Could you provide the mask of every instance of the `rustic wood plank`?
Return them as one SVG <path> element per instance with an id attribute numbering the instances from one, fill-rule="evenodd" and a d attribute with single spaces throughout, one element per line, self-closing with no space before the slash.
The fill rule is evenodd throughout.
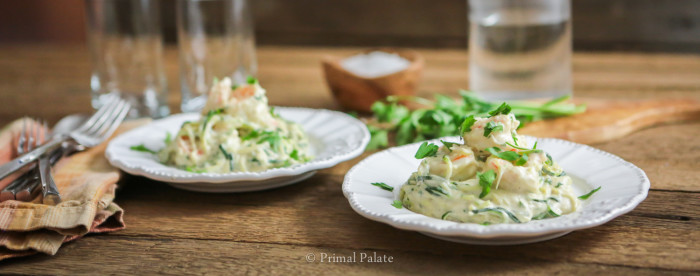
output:
<path id="1" fill-rule="evenodd" d="M 350 250 L 321 246 L 315 247 L 278 244 L 267 244 L 209 240 L 196 240 L 105 235 L 100 237 L 91 236 L 65 246 L 55 257 L 41 256 L 20 259 L 3 265 L 3 273 L 12 274 L 50 275 L 61 274 L 81 275 L 104 274 L 159 274 L 186 275 L 213 274 L 255 274 L 294 275 L 302 273 L 309 275 L 411 275 L 462 275 L 466 273 L 512 274 L 575 274 L 584 271 L 588 273 L 652 275 L 679 271 L 593 264 L 554 263 L 543 261 L 523 262 L 517 259 L 481 257 L 457 254 L 448 256 L 408 252 L 365 249 Z M 391 258 L 392 263 L 369 263 L 367 258 L 360 262 L 361 254 Z M 341 256 L 348 257 L 355 255 L 357 262 L 328 262 L 339 260 Z M 305 257 L 309 254 L 315 254 L 316 261 L 308 262 Z M 325 257 L 321 264 L 322 253 L 332 258 Z"/>
<path id="2" fill-rule="evenodd" d="M 684 270 L 694 269 L 700 257 L 695 246 L 700 240 L 700 200 L 697 193 L 652 191 L 647 199 L 632 212 L 602 226 L 573 233 L 561 238 L 537 244 L 505 247 L 473 246 L 439 241 L 414 232 L 398 230 L 384 224 L 362 218 L 349 207 L 340 189 L 342 176 L 320 174 L 302 183 L 277 190 L 242 194 L 219 195 L 195 193 L 176 190 L 163 184 L 142 179 L 130 179 L 118 193 L 117 202 L 129 211 L 126 220 L 128 228 L 113 235 L 226 240 L 252 242 L 263 242 L 313 246 L 317 245 L 350 249 L 364 249 L 398 250 L 443 255 L 461 254 L 499 258 L 514 258 L 537 261 L 590 263 Z"/>

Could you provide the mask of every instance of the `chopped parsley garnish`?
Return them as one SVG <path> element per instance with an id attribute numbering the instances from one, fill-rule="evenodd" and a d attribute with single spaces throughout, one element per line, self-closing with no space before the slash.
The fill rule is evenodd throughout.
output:
<path id="1" fill-rule="evenodd" d="M 487 113 L 491 116 L 495 116 L 501 114 L 502 114 L 506 115 L 510 113 L 512 109 L 508 104 L 504 102 L 497 108 L 496 109 L 489 112 Z"/>
<path id="2" fill-rule="evenodd" d="M 593 190 L 586 194 L 580 196 L 577 198 L 584 200 L 588 199 L 588 198 L 596 192 L 601 189 L 602 186 L 599 186 L 599 187 Z"/>
<path id="3" fill-rule="evenodd" d="M 222 144 L 219 144 L 219 148 L 222 153 L 227 160 L 229 161 L 229 165 L 230 171 L 233 171 L 234 169 L 233 157 L 231 153 L 227 152 L 224 148 Z"/>
<path id="4" fill-rule="evenodd" d="M 471 116 L 466 117 L 462 123 L 460 128 L 460 132 L 462 135 L 467 132 L 470 132 L 472 127 L 476 121 L 474 115 L 469 115 Z"/>
<path id="5" fill-rule="evenodd" d="M 239 86 L 235 84 L 231 86 L 231 90 L 236 90 Z"/>
<path id="6" fill-rule="evenodd" d="M 489 194 L 496 175 L 494 171 L 490 170 L 483 173 L 478 172 L 476 173 L 477 177 L 479 180 L 479 184 L 482 188 L 482 190 L 478 198 L 482 198 Z"/>
<path id="7" fill-rule="evenodd" d="M 152 153 L 152 154 L 156 154 L 157 152 L 146 147 L 144 144 L 140 144 L 140 145 L 131 146 L 130 149 L 136 151 Z"/>
<path id="8" fill-rule="evenodd" d="M 556 198 L 554 197 L 550 197 L 546 199 L 532 199 L 533 201 L 542 203 L 546 203 L 550 200 L 558 202 L 560 201 Z"/>
<path id="9" fill-rule="evenodd" d="M 420 146 L 415 155 L 416 160 L 417 159 L 422 159 L 426 157 L 431 157 L 436 156 L 439 148 L 437 145 L 431 143 L 425 142 L 423 142 Z"/>
<path id="10" fill-rule="evenodd" d="M 254 138 L 258 138 L 260 136 L 260 132 L 257 132 L 259 131 L 252 129 L 254 130 L 249 130 L 251 131 L 240 139 L 244 140 L 249 140 Z"/>
<path id="11" fill-rule="evenodd" d="M 401 209 L 403 206 L 402 202 L 399 200 L 394 200 L 391 205 L 396 208 L 399 209 Z"/>
<path id="12" fill-rule="evenodd" d="M 193 166 L 188 166 L 184 168 L 186 169 L 185 170 L 189 172 L 198 173 L 203 173 L 207 171 L 203 169 L 199 169 Z"/>
<path id="13" fill-rule="evenodd" d="M 164 142 L 165 144 L 169 144 L 172 140 L 172 138 L 170 132 L 166 132 L 166 137 L 164 138 Z"/>
<path id="14" fill-rule="evenodd" d="M 521 223 L 521 222 L 513 213 L 506 209 L 501 207 L 488 207 L 490 208 L 485 208 L 476 210 L 472 210 L 472 214 L 476 214 L 484 212 L 493 212 L 504 213 L 513 221 L 517 223 Z"/>
<path id="15" fill-rule="evenodd" d="M 443 188 L 434 186 L 430 186 L 425 188 L 425 190 L 431 194 L 436 196 L 440 196 L 443 195 L 448 196 L 448 195 Z"/>
<path id="16" fill-rule="evenodd" d="M 220 114 L 224 112 L 224 108 L 218 108 L 220 109 L 209 110 L 206 115 L 206 116 L 202 125 L 202 130 L 206 129 L 206 127 L 211 118 L 215 115 Z"/>
<path id="17" fill-rule="evenodd" d="M 547 175 L 561 177 L 559 176 L 564 176 L 567 174 L 563 171 L 562 171 L 559 173 L 558 174 L 550 170 L 544 166 L 543 165 L 542 172 L 542 173 Z"/>
<path id="18" fill-rule="evenodd" d="M 448 211 L 444 213 L 441 217 L 442 220 L 445 220 L 446 218 L 452 211 Z"/>
<path id="19" fill-rule="evenodd" d="M 499 158 L 509 161 L 515 161 L 522 157 L 518 153 L 511 151 L 502 151 L 500 148 L 496 147 L 490 147 L 492 148 L 487 148 L 484 150 Z"/>
<path id="20" fill-rule="evenodd" d="M 390 186 L 385 183 L 381 182 L 374 182 L 376 183 L 371 183 L 371 184 L 380 188 L 387 191 L 391 191 L 390 192 L 394 190 L 394 187 Z"/>
<path id="21" fill-rule="evenodd" d="M 249 84 L 255 84 L 257 83 L 257 79 L 251 76 L 248 77 L 246 82 Z"/>
<path id="22" fill-rule="evenodd" d="M 291 158 L 298 161 L 299 159 L 299 157 L 297 149 L 294 149 L 290 154 L 290 158 Z"/>
<path id="23" fill-rule="evenodd" d="M 528 160 L 528 155 L 526 154 L 522 154 L 519 159 L 516 160 L 514 164 L 517 166 L 522 166 L 526 164 Z"/>
<path id="24" fill-rule="evenodd" d="M 268 142 L 271 148 L 276 149 L 280 146 L 281 142 L 281 137 L 278 132 L 270 131 L 264 131 L 260 136 L 260 138 L 257 143 L 257 144 L 261 144 L 267 142 Z"/>
<path id="25" fill-rule="evenodd" d="M 552 218 L 561 216 L 562 215 L 558 214 L 551 209 L 549 205 L 547 205 L 547 210 L 544 212 L 532 217 L 532 220 L 539 220 L 547 218 Z"/>
<path id="26" fill-rule="evenodd" d="M 547 152 L 546 154 L 545 152 L 547 159 L 544 164 L 549 165 L 547 166 L 551 166 L 553 165 L 553 161 L 551 155 L 550 156 Z"/>
<path id="27" fill-rule="evenodd" d="M 493 121 L 489 121 L 484 128 L 484 137 L 489 137 L 489 135 L 493 132 L 502 131 L 503 129 L 503 125 L 500 123 L 494 123 Z"/>

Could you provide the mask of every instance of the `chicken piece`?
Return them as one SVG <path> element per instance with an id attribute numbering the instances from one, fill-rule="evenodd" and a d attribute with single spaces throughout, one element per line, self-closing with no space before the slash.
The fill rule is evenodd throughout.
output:
<path id="1" fill-rule="evenodd" d="M 496 179 L 493 185 L 496 189 L 501 189 L 519 193 L 527 193 L 536 192 L 540 185 L 539 176 L 539 172 L 536 166 L 515 166 L 509 161 L 501 159 L 495 156 L 491 156 L 486 160 L 485 167 L 485 171 L 494 170 L 496 173 Z"/>
<path id="2" fill-rule="evenodd" d="M 451 145 L 453 146 L 449 149 L 443 146 L 439 151 L 437 156 L 433 157 L 428 157 L 421 165 L 424 171 L 426 169 L 430 172 L 428 173 L 440 176 L 444 178 L 459 181 L 463 181 L 474 177 L 478 167 L 474 154 L 470 148 L 460 145 Z"/>

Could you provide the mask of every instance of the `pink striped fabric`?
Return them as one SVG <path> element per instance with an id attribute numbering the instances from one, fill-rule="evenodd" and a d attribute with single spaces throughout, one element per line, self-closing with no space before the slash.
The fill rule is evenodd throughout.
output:
<path id="1" fill-rule="evenodd" d="M 122 217 L 123 211 L 114 201 L 116 184 L 120 177 L 119 169 L 111 167 L 103 155 L 107 142 L 99 146 L 63 159 L 54 168 L 54 178 L 63 200 L 59 205 L 51 206 L 40 204 L 40 197 L 31 202 L 7 201 L 0 203 L 0 260 L 39 253 L 54 255 L 63 243 L 77 239 L 88 233 L 99 233 L 119 230 L 125 227 Z M 18 120 L 0 130 L 0 163 L 9 161 L 15 154 L 13 146 L 22 123 Z M 146 120 L 125 122 L 116 133 L 119 133 L 147 122 Z M 0 188 L 5 187 L 7 180 L 0 183 Z"/>

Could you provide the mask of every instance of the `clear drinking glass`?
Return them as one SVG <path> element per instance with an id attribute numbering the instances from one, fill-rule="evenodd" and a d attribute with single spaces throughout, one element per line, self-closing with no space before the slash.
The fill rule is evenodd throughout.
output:
<path id="1" fill-rule="evenodd" d="M 130 118 L 145 117 L 162 117 L 169 114 L 169 109 L 167 105 L 167 81 L 164 73 L 162 56 L 163 46 L 159 13 L 159 0 L 85 0 L 87 19 L 87 37 L 92 57 L 93 69 L 90 83 L 92 92 L 92 104 L 94 108 L 98 108 L 102 105 L 106 95 L 112 93 L 117 93 L 131 103 L 132 108 L 129 114 Z"/>
<path id="2" fill-rule="evenodd" d="M 182 99 L 181 108 L 183 112 L 199 112 L 206 102 L 207 94 L 214 80 L 230 76 L 235 83 L 242 83 L 250 76 L 255 76 L 257 68 L 252 19 L 249 4 L 246 0 L 177 0 L 177 24 L 179 45 L 180 75 Z"/>
<path id="3" fill-rule="evenodd" d="M 572 93 L 571 62 L 571 31 L 570 0 L 469 0 L 469 20 L 470 24 L 469 53 L 470 89 L 484 98 L 492 100 L 505 100 L 539 98 L 550 98 Z"/>

